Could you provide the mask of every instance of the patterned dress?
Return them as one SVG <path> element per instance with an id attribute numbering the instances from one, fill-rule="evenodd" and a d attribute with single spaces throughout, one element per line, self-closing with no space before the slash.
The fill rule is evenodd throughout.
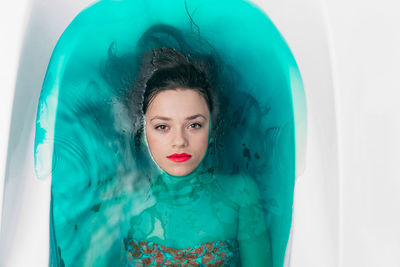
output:
<path id="1" fill-rule="evenodd" d="M 127 256 L 127 266 L 172 266 L 176 267 L 181 266 L 189 267 L 196 266 L 206 267 L 235 266 L 239 266 L 239 252 L 237 240 L 232 239 L 221 241 L 210 242 L 184 249 L 177 249 L 171 248 L 149 241 L 139 241 L 134 239 L 126 240 Z"/>

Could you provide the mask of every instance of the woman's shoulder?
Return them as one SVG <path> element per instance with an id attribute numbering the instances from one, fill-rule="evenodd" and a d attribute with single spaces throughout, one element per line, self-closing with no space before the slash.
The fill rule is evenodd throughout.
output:
<path id="1" fill-rule="evenodd" d="M 260 195 L 259 188 L 255 180 L 250 175 L 243 173 L 238 173 L 236 174 L 220 174 L 218 178 L 219 182 L 226 193 L 231 196 L 234 201 L 240 203 L 251 202 L 259 198 Z"/>
<path id="2" fill-rule="evenodd" d="M 243 173 L 237 173 L 235 174 L 218 174 L 218 179 L 223 185 L 236 190 L 253 190 L 257 188 L 257 184 L 255 180 L 250 175 Z"/>

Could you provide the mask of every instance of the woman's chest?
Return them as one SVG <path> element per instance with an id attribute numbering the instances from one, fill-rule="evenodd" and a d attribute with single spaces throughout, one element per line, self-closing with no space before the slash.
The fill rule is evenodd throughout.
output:
<path id="1" fill-rule="evenodd" d="M 237 228 L 238 209 L 235 205 L 220 195 L 208 191 L 184 196 L 176 196 L 168 194 L 163 194 L 157 197 L 155 204 L 131 219 L 131 234 L 133 238 L 140 240 L 153 241 L 169 247 L 181 248 L 185 248 L 212 241 L 234 239 L 236 238 Z"/>

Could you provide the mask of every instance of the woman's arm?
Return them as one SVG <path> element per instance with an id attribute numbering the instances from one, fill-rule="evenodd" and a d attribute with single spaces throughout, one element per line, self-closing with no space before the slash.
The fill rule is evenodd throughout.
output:
<path id="1" fill-rule="evenodd" d="M 243 176 L 241 180 L 239 204 L 240 203 L 238 233 L 238 238 L 242 267 L 272 267 L 272 257 L 269 234 L 265 221 L 265 215 L 261 203 L 260 193 L 257 185 L 253 179 L 247 176 Z"/>

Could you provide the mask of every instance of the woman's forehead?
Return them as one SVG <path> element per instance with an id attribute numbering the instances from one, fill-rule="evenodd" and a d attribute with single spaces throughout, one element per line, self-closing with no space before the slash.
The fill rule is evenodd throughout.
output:
<path id="1" fill-rule="evenodd" d="M 146 117 L 150 117 L 159 116 L 171 118 L 183 119 L 200 114 L 208 120 L 209 114 L 209 110 L 206 102 L 203 96 L 198 93 L 197 91 L 189 89 L 177 89 L 175 90 L 166 90 L 159 93 L 154 97 L 149 106 L 146 113 Z"/>

